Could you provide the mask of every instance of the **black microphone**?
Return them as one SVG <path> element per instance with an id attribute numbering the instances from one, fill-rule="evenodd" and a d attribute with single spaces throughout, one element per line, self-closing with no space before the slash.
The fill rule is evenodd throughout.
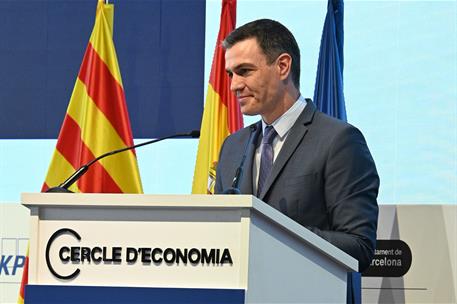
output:
<path id="1" fill-rule="evenodd" d="M 62 183 L 56 187 L 49 188 L 46 192 L 55 193 L 73 193 L 68 188 L 83 176 L 87 171 L 91 165 L 104 158 L 115 154 L 147 145 L 161 141 L 167 139 L 182 137 L 199 138 L 200 134 L 200 130 L 194 130 L 189 133 L 180 133 L 148 141 L 135 145 L 111 151 L 103 154 L 97 157 L 86 164 L 82 166 L 77 170 L 69 177 Z"/>
<path id="2" fill-rule="evenodd" d="M 243 169 L 245 160 L 247 156 L 247 153 L 249 145 L 253 142 L 253 134 L 254 136 L 256 129 L 257 131 L 257 124 L 253 124 L 249 126 L 250 130 L 250 135 L 247 143 L 245 147 L 243 156 L 239 166 L 236 171 L 235 175 L 232 182 L 232 186 L 224 191 L 223 194 L 241 194 L 241 192 L 239 188 L 239 184 L 241 179 L 243 175 Z"/>

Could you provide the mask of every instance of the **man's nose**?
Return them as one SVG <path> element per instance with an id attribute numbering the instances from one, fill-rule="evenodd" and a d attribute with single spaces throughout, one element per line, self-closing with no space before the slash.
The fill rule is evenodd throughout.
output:
<path id="1" fill-rule="evenodd" d="M 234 74 L 231 79 L 230 88 L 231 91 L 235 92 L 241 90 L 243 88 L 243 84 L 240 78 L 240 77 L 235 74 Z"/>

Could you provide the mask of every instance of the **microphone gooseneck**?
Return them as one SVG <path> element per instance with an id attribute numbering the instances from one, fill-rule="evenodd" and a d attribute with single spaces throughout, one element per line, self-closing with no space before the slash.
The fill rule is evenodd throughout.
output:
<path id="1" fill-rule="evenodd" d="M 249 126 L 250 130 L 250 133 L 248 141 L 245 147 L 241 162 L 235 173 L 235 175 L 232 182 L 232 186 L 224 191 L 223 194 L 241 194 L 241 192 L 239 188 L 240 181 L 243 175 L 243 170 L 245 161 L 247 156 L 247 152 L 250 144 L 252 143 L 253 137 L 254 134 L 257 129 L 257 124 L 253 124 Z"/>
<path id="2" fill-rule="evenodd" d="M 82 166 L 77 170 L 69 177 L 62 183 L 56 187 L 49 188 L 46 192 L 53 193 L 72 193 L 68 188 L 81 178 L 93 164 L 102 159 L 109 156 L 129 150 L 133 149 L 158 142 L 167 139 L 182 137 L 199 138 L 200 134 L 200 130 L 194 130 L 188 133 L 180 133 L 148 141 L 135 145 L 107 152 L 95 158 Z"/>

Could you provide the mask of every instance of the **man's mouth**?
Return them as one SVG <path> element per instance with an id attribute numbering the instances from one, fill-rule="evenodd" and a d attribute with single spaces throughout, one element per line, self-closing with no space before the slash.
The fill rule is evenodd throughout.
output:
<path id="1" fill-rule="evenodd" d="M 242 104 L 246 102 L 248 98 L 252 97 L 249 95 L 245 95 L 243 96 L 238 96 L 237 98 L 239 103 Z"/>

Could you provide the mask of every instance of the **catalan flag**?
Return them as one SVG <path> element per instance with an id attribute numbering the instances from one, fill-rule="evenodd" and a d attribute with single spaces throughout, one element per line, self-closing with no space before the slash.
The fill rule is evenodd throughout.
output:
<path id="1" fill-rule="evenodd" d="M 133 145 L 133 141 L 122 81 L 112 37 L 113 31 L 114 6 L 99 0 L 96 12 L 95 24 L 80 69 L 58 139 L 57 144 L 41 191 L 45 191 L 50 187 L 58 185 L 73 173 L 79 167 L 105 152 Z M 142 187 L 136 157 L 134 151 L 126 151 L 115 155 L 108 157 L 93 165 L 79 181 L 70 187 L 73 192 L 136 193 L 142 193 Z M 18 303 L 24 303 L 24 285 L 28 282 L 27 274 L 28 264 L 26 261 Z"/>
<path id="2" fill-rule="evenodd" d="M 221 46 L 222 42 L 229 33 L 234 30 L 236 22 L 236 0 L 222 0 L 222 8 L 220 22 L 220 26 L 215 49 L 206 99 L 201 126 L 201 131 L 194 174 L 192 193 L 197 194 L 205 194 L 214 192 L 215 170 L 217 163 L 220 149 L 225 138 L 230 134 L 235 132 L 243 127 L 243 119 L 240 108 L 235 96 L 230 90 L 230 81 L 225 70 L 225 51 Z"/>
<path id="3" fill-rule="evenodd" d="M 113 33 L 113 25 L 114 5 L 99 1 L 96 14 L 95 25 L 86 50 L 59 136 L 55 151 L 42 190 L 58 185 L 82 165 L 102 154 L 109 151 L 133 145 L 131 129 L 119 67 L 112 37 Z M 142 188 L 135 154 L 131 151 L 128 151 L 106 158 L 93 165 L 71 190 L 77 192 L 142 193 Z"/>

